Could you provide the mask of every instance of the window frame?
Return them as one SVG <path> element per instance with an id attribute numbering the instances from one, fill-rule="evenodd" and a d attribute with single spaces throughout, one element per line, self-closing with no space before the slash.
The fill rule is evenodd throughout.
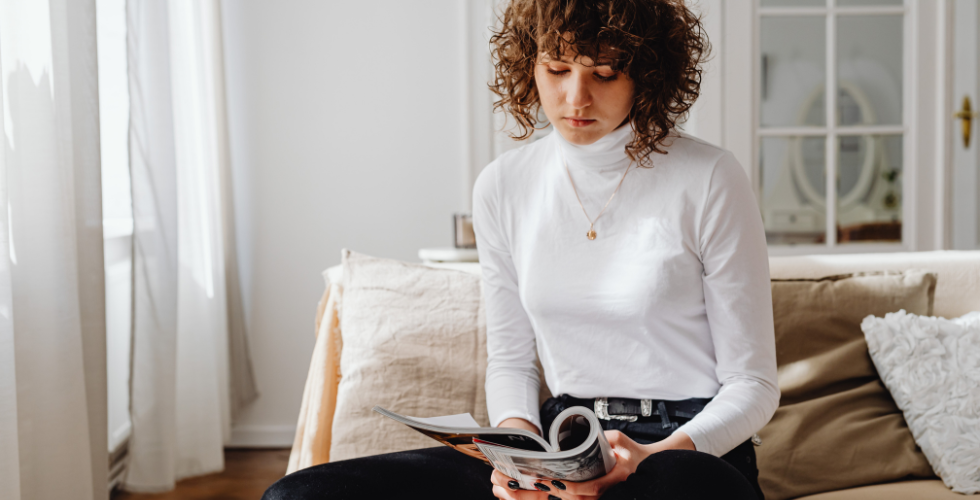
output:
<path id="1" fill-rule="evenodd" d="M 917 88 L 914 43 L 913 0 L 907 0 L 898 6 L 836 6 L 837 0 L 827 0 L 823 7 L 763 7 L 760 0 L 752 0 L 753 8 L 752 51 L 754 64 L 751 70 L 752 86 L 752 132 L 750 177 L 761 209 L 760 146 L 764 137 L 825 137 L 825 179 L 826 183 L 825 244 L 769 245 L 770 254 L 851 253 L 908 251 L 914 250 L 913 240 L 916 212 L 911 202 L 915 200 L 914 181 L 917 177 L 915 153 L 917 129 L 910 117 L 914 112 L 913 90 Z M 902 123 L 898 125 L 842 126 L 837 124 L 838 71 L 837 36 L 837 22 L 840 16 L 886 16 L 902 16 L 903 35 L 902 72 Z M 766 127 L 761 126 L 761 21 L 765 17 L 823 17 L 825 24 L 825 71 L 824 94 L 825 126 L 797 127 L 776 126 Z M 902 197 L 902 242 L 849 242 L 843 245 L 837 241 L 837 207 L 838 141 L 841 136 L 896 135 L 903 138 Z"/>

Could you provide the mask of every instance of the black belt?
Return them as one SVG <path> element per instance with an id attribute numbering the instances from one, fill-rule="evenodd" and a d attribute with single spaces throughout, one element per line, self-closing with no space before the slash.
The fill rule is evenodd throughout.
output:
<path id="1" fill-rule="evenodd" d="M 690 419 L 703 410 L 711 400 L 707 398 L 695 398 L 678 401 L 622 398 L 602 398 L 586 399 L 578 398 L 563 394 L 560 399 L 566 407 L 577 406 L 582 406 L 592 409 L 598 418 L 606 420 L 620 420 L 632 422 L 642 419 L 657 417 L 662 423 L 665 428 L 672 427 L 670 417 Z"/>

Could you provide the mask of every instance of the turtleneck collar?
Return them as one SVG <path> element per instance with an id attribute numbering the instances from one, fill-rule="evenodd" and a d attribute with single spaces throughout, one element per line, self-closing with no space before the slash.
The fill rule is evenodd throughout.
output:
<path id="1" fill-rule="evenodd" d="M 567 141 L 557 129 L 553 131 L 557 145 L 561 150 L 570 168 L 581 168 L 593 170 L 602 170 L 615 169 L 628 164 L 630 160 L 625 151 L 625 147 L 633 138 L 632 126 L 628 123 L 611 132 L 594 143 L 589 145 L 576 145 Z"/>

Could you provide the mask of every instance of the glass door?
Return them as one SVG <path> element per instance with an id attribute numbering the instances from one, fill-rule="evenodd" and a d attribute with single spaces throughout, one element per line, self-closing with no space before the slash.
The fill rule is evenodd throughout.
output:
<path id="1" fill-rule="evenodd" d="M 903 0 L 758 0 L 756 100 L 757 175 L 760 203 L 769 245 L 801 245 L 840 246 L 873 243 L 900 248 L 903 241 L 903 166 L 906 155 L 908 71 L 907 54 L 908 9 Z"/>

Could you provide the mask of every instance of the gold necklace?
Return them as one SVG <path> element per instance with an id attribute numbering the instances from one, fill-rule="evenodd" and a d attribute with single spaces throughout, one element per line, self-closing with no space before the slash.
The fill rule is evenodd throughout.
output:
<path id="1" fill-rule="evenodd" d="M 577 200 L 579 203 L 586 217 L 590 222 L 590 228 L 586 235 L 589 240 L 595 240 L 596 236 L 596 233 L 594 229 L 594 224 L 604 212 L 620 188 L 632 164 L 632 162 L 628 165 L 618 185 L 599 213 L 594 219 L 590 218 L 580 198 L 573 180 L 566 160 L 564 154 L 563 149 L 559 147 L 561 153 L 564 166 Z"/>

